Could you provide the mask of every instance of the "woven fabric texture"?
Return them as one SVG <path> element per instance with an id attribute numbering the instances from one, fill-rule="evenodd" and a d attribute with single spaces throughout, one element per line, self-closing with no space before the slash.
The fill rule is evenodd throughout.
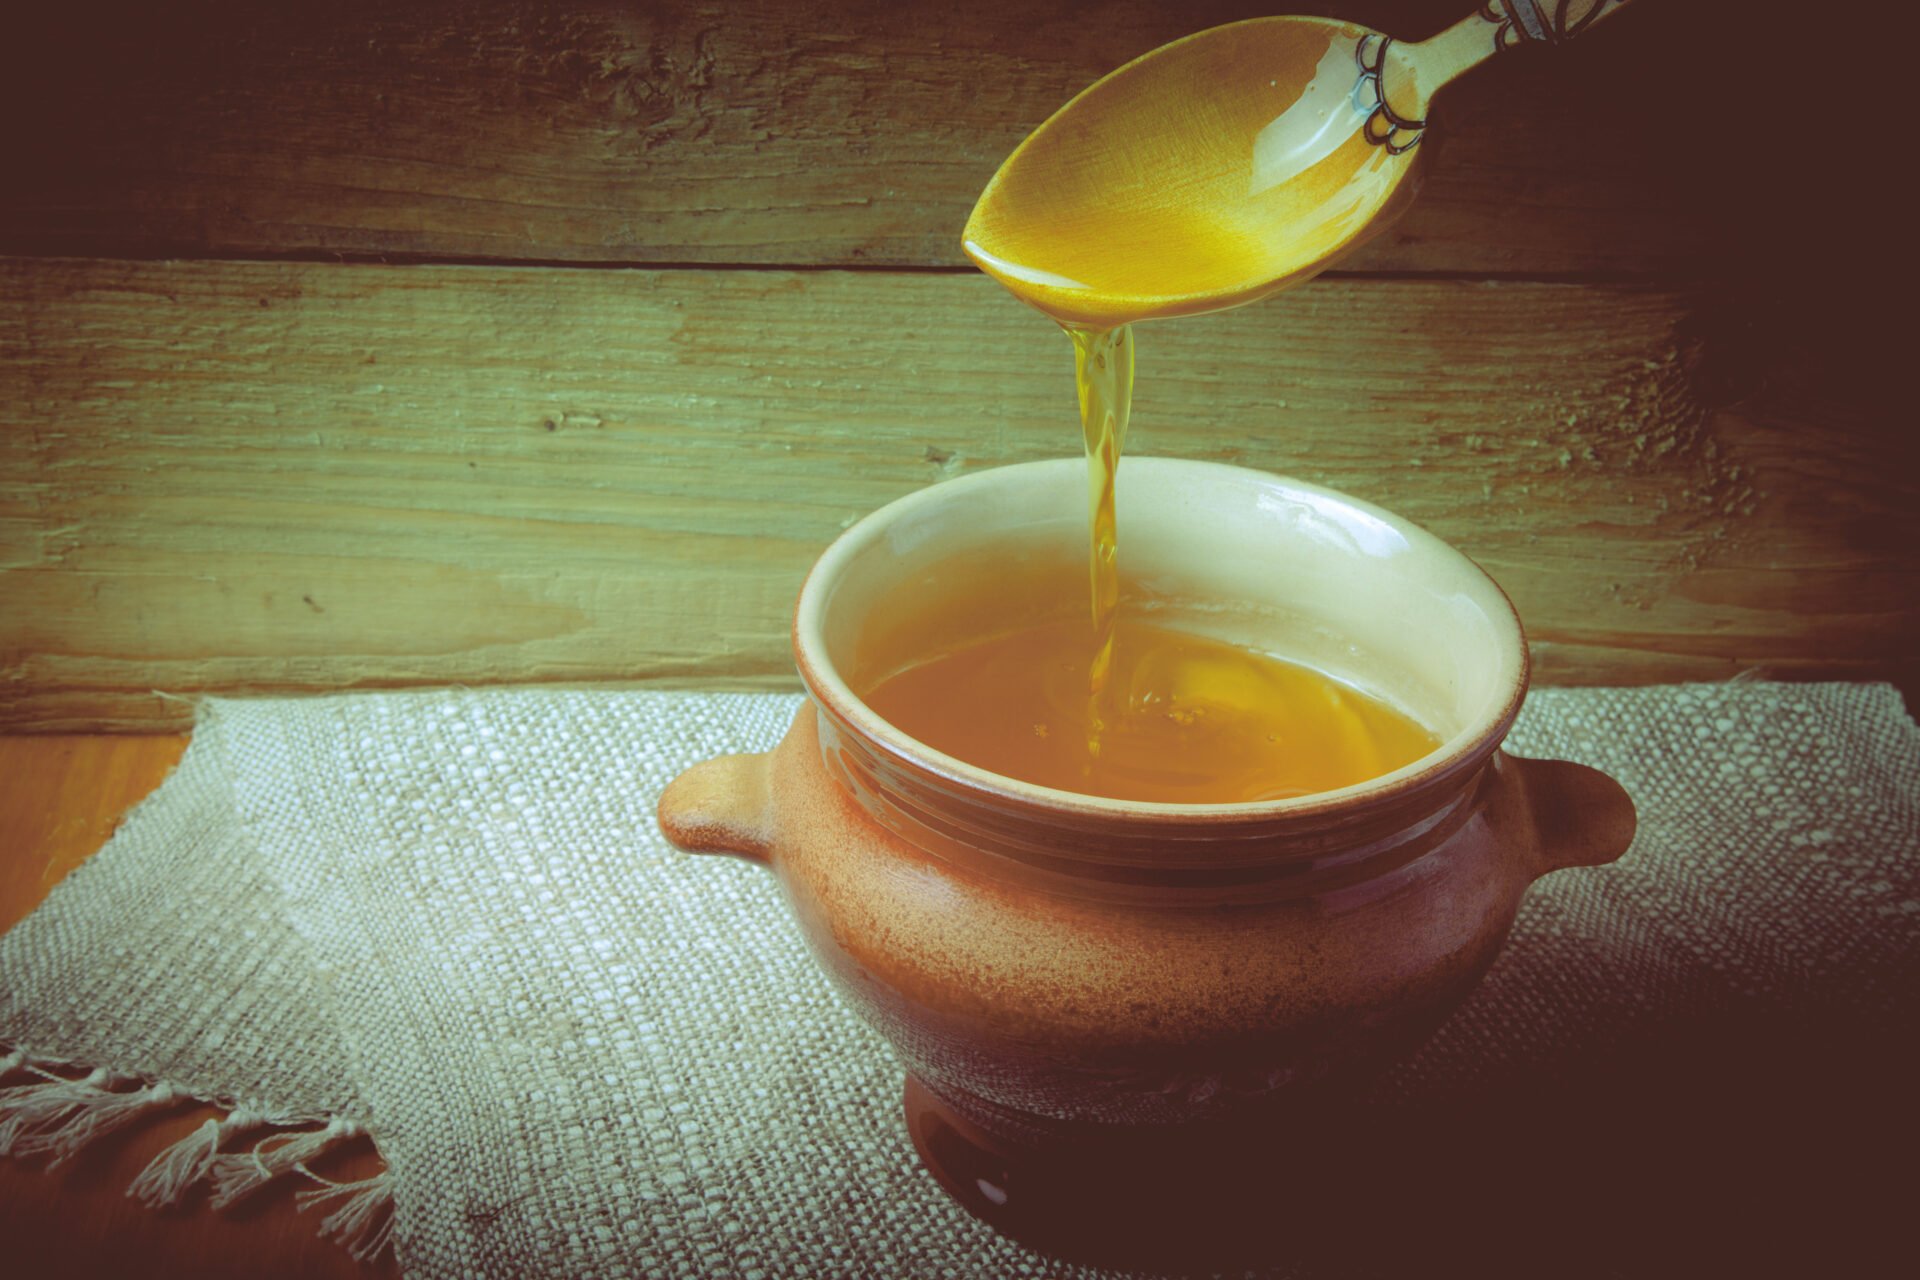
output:
<path id="1" fill-rule="evenodd" d="M 1079 1274 L 1002 1239 L 955 1207 L 920 1167 L 899 1119 L 899 1073 L 883 1043 L 849 1014 L 811 962 L 768 874 L 746 862 L 685 856 L 666 845 L 653 820 L 658 792 L 683 767 L 718 753 L 771 748 L 799 704 L 792 696 L 528 691 L 453 692 L 206 703 L 182 766 L 111 841 L 0 944 L 0 1050 L 157 1080 L 277 1117 L 347 1117 L 372 1133 L 392 1175 L 396 1251 L 409 1276 L 1030 1276 Z M 1373 1086 L 1380 1103 L 1520 1089 L 1679 1024 L 1733 1014 L 1750 1023 L 1843 1013 L 1865 1027 L 1911 1019 L 1920 953 L 1920 734 L 1889 687 L 1755 684 L 1535 691 L 1507 745 L 1514 753 L 1575 759 L 1613 773 L 1640 806 L 1640 836 L 1617 865 L 1550 875 L 1527 896 L 1508 948 L 1478 992 L 1418 1056 Z M 1319 1274 L 1325 1266 L 1276 1255 L 1276 1271 Z"/>

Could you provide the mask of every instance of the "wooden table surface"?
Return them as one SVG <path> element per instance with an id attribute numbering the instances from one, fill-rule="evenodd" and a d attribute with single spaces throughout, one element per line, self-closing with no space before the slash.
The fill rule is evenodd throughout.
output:
<path id="1" fill-rule="evenodd" d="M 217 1113 L 210 1107 L 185 1105 L 100 1140 L 57 1168 L 46 1169 L 44 1159 L 0 1158 L 0 1232 L 9 1276 L 39 1276 L 364 1277 L 396 1273 L 390 1259 L 372 1267 L 358 1264 L 339 1246 L 316 1235 L 322 1213 L 298 1213 L 291 1200 L 299 1179 L 283 1178 L 227 1211 L 214 1212 L 200 1190 L 176 1210 L 150 1211 L 124 1192 L 155 1154 Z M 187 746 L 185 736 L 0 736 L 0 929 L 10 928 L 34 909 L 60 880 L 104 845 L 126 812 L 166 778 Z M 381 1167 L 370 1143 L 363 1139 L 315 1164 L 318 1170 L 341 1181 L 370 1175 Z"/>

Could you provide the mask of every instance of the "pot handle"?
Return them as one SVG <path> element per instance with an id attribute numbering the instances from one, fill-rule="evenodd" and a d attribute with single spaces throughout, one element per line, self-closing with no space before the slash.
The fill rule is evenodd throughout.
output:
<path id="1" fill-rule="evenodd" d="M 1509 757 L 1522 782 L 1538 841 L 1539 874 L 1570 867 L 1603 865 L 1617 860 L 1630 846 L 1638 824 L 1634 801 L 1617 781 L 1602 771 L 1571 761 Z"/>
<path id="2" fill-rule="evenodd" d="M 661 793 L 656 814 L 662 831 L 673 844 L 688 852 L 734 854 L 766 865 L 771 860 L 773 831 L 770 777 L 773 757 L 770 753 L 723 755 L 692 766 L 673 780 Z"/>

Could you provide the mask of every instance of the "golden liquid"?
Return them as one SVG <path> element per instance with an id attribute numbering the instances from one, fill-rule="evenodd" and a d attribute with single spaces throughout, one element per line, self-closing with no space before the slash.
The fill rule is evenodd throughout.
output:
<path id="1" fill-rule="evenodd" d="M 1416 722 L 1378 700 L 1303 666 L 1222 642 L 1120 616 L 1115 626 L 1096 752 L 1086 689 L 1095 655 L 1084 622 L 1069 617 L 969 643 L 893 675 L 861 695 L 887 721 L 943 753 L 998 774 L 1063 790 L 1133 801 L 1213 804 L 1282 799 L 1350 785 L 1396 769 L 1432 751 L 1437 740 Z"/>
<path id="2" fill-rule="evenodd" d="M 1098 754 L 1099 704 L 1111 666 L 1119 598 L 1115 480 L 1129 420 L 1134 369 L 1134 347 L 1128 327 L 1105 331 L 1068 328 L 1075 350 L 1075 375 L 1089 476 L 1091 617 L 1093 630 L 1088 678 L 1090 751 Z"/>
<path id="3" fill-rule="evenodd" d="M 1393 216 L 1410 196 L 1417 150 L 1394 155 L 1363 136 L 1372 105 L 1357 89 L 1356 43 L 1364 30 L 1349 23 L 1310 18 L 1272 18 L 1237 24 L 1231 37 L 1179 42 L 1098 82 L 1016 149 L 983 193 L 961 237 L 967 253 L 1016 296 L 1062 322 L 1102 327 L 1241 305 L 1309 274 Z"/>

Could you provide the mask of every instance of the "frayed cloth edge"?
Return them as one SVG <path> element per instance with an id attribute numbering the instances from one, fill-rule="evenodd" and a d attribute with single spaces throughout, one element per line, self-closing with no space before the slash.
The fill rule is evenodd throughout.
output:
<path id="1" fill-rule="evenodd" d="M 230 1099 L 203 1095 L 166 1080 L 114 1073 L 15 1048 L 0 1053 L 0 1156 L 45 1156 L 51 1170 L 97 1140 L 146 1115 L 188 1102 L 213 1106 L 224 1112 L 158 1152 L 129 1185 L 126 1194 L 153 1209 L 178 1205 L 195 1186 L 207 1187 L 212 1208 L 223 1209 L 286 1174 L 296 1174 L 318 1185 L 293 1196 L 298 1210 L 330 1205 L 333 1209 L 320 1223 L 317 1232 L 343 1246 L 358 1262 L 371 1263 L 394 1247 L 393 1179 L 389 1169 L 352 1183 L 338 1183 L 313 1172 L 308 1163 L 336 1145 L 365 1132 L 362 1125 L 344 1116 L 275 1115 L 258 1112 Z M 257 1130 L 269 1131 L 248 1141 L 236 1139 Z"/>

